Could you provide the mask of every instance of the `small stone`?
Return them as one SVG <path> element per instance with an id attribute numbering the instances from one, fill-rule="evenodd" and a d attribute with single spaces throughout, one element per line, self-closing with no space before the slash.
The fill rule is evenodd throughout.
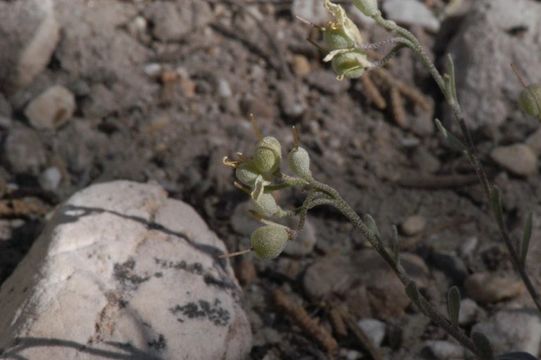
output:
<path id="1" fill-rule="evenodd" d="M 0 115 L 0 127 L 7 129 L 8 129 L 12 126 L 12 122 L 11 118 Z"/>
<path id="2" fill-rule="evenodd" d="M 225 247 L 191 206 L 169 197 L 160 186 L 123 181 L 95 185 L 74 195 L 54 213 L 47 227 L 26 256 L 0 289 L 0 303 L 3 313 L 0 323 L 0 345 L 4 354 L 16 353 L 17 357 L 36 360 L 55 359 L 96 359 L 97 354 L 124 354 L 130 358 L 174 360 L 183 357 L 193 359 L 220 359 L 233 360 L 246 358 L 251 349 L 251 331 L 247 317 L 239 302 L 240 290 L 228 262 L 217 264 L 216 256 L 225 251 Z M 59 339 L 67 344 L 84 344 L 84 346 L 58 346 L 58 341 L 49 339 Z M 46 339 L 39 346 L 33 346 L 36 338 Z"/>
<path id="3" fill-rule="evenodd" d="M 538 313 L 534 311 L 520 310 L 505 310 L 497 313 L 487 320 L 475 325 L 472 329 L 472 332 L 480 332 L 487 336 L 488 339 L 493 347 L 494 353 L 500 353 L 516 351 L 523 351 L 537 355 L 541 344 L 541 321 Z"/>
<path id="4" fill-rule="evenodd" d="M 361 319 L 357 324 L 366 334 L 370 339 L 375 346 L 379 347 L 383 341 L 386 331 L 386 324 L 383 322 L 376 319 Z"/>
<path id="5" fill-rule="evenodd" d="M 229 83 L 226 79 L 222 78 L 218 78 L 218 85 L 217 89 L 218 95 L 222 98 L 227 98 L 231 97 L 233 93 L 232 92 L 231 87 Z"/>
<path id="6" fill-rule="evenodd" d="M 302 88 L 302 84 L 298 83 L 285 82 L 281 82 L 278 86 L 279 103 L 282 111 L 287 117 L 294 118 L 300 117 L 306 111 L 307 105 L 306 100 L 304 96 L 304 92 Z"/>
<path id="7" fill-rule="evenodd" d="M 305 56 L 297 54 L 293 56 L 292 63 L 293 72 L 299 77 L 303 77 L 307 75 L 311 72 L 311 67 L 310 63 L 306 57 Z"/>
<path id="8" fill-rule="evenodd" d="M 425 342 L 425 347 L 423 350 L 423 354 L 429 356 L 435 360 L 447 360 L 464 359 L 464 351 L 461 346 L 451 342 L 442 340 L 432 340 Z"/>
<path id="9" fill-rule="evenodd" d="M 454 283 L 458 284 L 462 284 L 468 275 L 468 269 L 466 265 L 462 259 L 454 254 L 436 250 L 432 250 L 429 256 L 429 263 L 436 268 L 444 272 Z"/>
<path id="10" fill-rule="evenodd" d="M 9 92 L 13 92 L 30 84 L 34 78 L 46 68 L 58 43 L 60 34 L 60 26 L 56 20 L 54 4 L 53 0 L 18 0 L 7 2 L 0 2 L 0 52 L 0 87 Z"/>
<path id="11" fill-rule="evenodd" d="M 62 179 L 62 175 L 60 171 L 57 167 L 49 167 L 41 174 L 39 178 L 39 182 L 41 186 L 44 190 L 53 191 L 57 190 L 60 184 Z"/>
<path id="12" fill-rule="evenodd" d="M 471 324 L 475 321 L 480 310 L 476 302 L 471 299 L 467 298 L 461 300 L 460 305 L 459 320 L 459 324 L 463 326 Z"/>
<path id="13" fill-rule="evenodd" d="M 58 85 L 51 87 L 37 97 L 29 104 L 25 110 L 25 114 L 34 128 L 39 129 L 55 129 L 61 126 L 65 123 L 72 117 L 76 107 L 74 95 L 69 90 L 62 86 Z"/>
<path id="14" fill-rule="evenodd" d="M 534 152 L 537 156 L 541 155 L 541 127 L 537 130 L 527 138 L 526 143 Z"/>
<path id="15" fill-rule="evenodd" d="M 317 240 L 316 230 L 310 218 L 311 217 L 307 217 L 303 228 L 294 240 L 288 242 L 284 252 L 289 255 L 298 257 L 303 256 L 310 254 L 313 250 Z M 294 225 L 293 223 L 289 225 Z"/>
<path id="16" fill-rule="evenodd" d="M 12 108 L 10 104 L 2 94 L 1 92 L 0 95 L 0 116 L 7 117 L 11 117 L 12 113 Z"/>
<path id="17" fill-rule="evenodd" d="M 365 298 L 369 300 L 369 309 L 364 310 L 373 313 L 368 317 L 391 318 L 402 314 L 410 302 L 409 298 L 405 293 L 403 285 L 390 268 L 374 250 L 365 250 L 349 257 L 333 255 L 322 258 L 313 263 L 306 271 L 303 281 L 305 291 L 312 299 L 319 299 L 337 294 L 345 297 L 347 303 L 349 298 L 355 295 L 356 299 L 358 295 L 367 292 Z M 421 285 L 427 282 L 428 273 L 423 260 L 412 254 L 404 253 L 401 261 L 407 272 Z"/>
<path id="18" fill-rule="evenodd" d="M 4 153 L 8 163 L 12 171 L 17 174 L 30 174 L 35 175 L 39 174 L 40 170 L 46 163 L 46 150 L 37 133 L 32 129 L 20 126 L 11 129 L 4 145 Z"/>
<path id="19" fill-rule="evenodd" d="M 307 76 L 306 81 L 312 86 L 322 92 L 327 94 L 336 95 L 341 93 L 347 91 L 350 85 L 350 79 L 338 80 L 334 74 L 328 71 L 322 70 L 318 70 L 311 73 Z"/>
<path id="20" fill-rule="evenodd" d="M 322 25 L 330 19 L 328 11 L 324 8 L 323 1 L 305 0 L 294 0 L 292 4 L 292 14 L 296 17 L 304 19 L 314 24 L 318 25 Z"/>
<path id="21" fill-rule="evenodd" d="M 409 216 L 400 226 L 400 229 L 403 234 L 407 236 L 412 236 L 416 235 L 420 233 L 425 229 L 426 225 L 426 220 L 423 216 L 419 215 Z"/>
<path id="22" fill-rule="evenodd" d="M 538 166 L 538 162 L 537 157 L 533 151 L 528 145 L 520 144 L 514 144 L 516 145 L 504 146 L 496 148 L 490 154 L 492 159 L 502 167 L 516 175 L 523 176 L 531 175 L 536 173 Z"/>
<path id="23" fill-rule="evenodd" d="M 157 63 L 149 63 L 144 66 L 144 71 L 146 75 L 155 80 L 160 78 L 162 71 L 163 68 L 161 64 Z"/>
<path id="24" fill-rule="evenodd" d="M 434 152 L 422 147 L 415 149 L 412 158 L 412 160 L 422 173 L 436 173 L 441 167 L 441 163 L 437 157 L 432 153 Z"/>
<path id="25" fill-rule="evenodd" d="M 421 26 L 431 31 L 436 32 L 440 29 L 440 23 L 436 17 L 424 3 L 416 0 L 386 0 L 383 4 L 383 8 L 388 18 L 402 24 Z"/>
<path id="26" fill-rule="evenodd" d="M 197 0 L 184 0 L 177 3 L 165 1 L 154 1 L 150 3 L 144 11 L 144 15 L 152 25 L 151 27 L 153 35 L 158 39 L 165 42 L 172 41 L 178 41 L 197 28 L 205 26 L 211 19 L 211 11 L 209 5 L 205 2 Z"/>
<path id="27" fill-rule="evenodd" d="M 492 303 L 513 298 L 523 293 L 525 289 L 522 281 L 514 276 L 505 274 L 501 274 L 481 272 L 470 275 L 464 282 L 464 286 L 467 294 L 474 300 L 481 303 Z"/>

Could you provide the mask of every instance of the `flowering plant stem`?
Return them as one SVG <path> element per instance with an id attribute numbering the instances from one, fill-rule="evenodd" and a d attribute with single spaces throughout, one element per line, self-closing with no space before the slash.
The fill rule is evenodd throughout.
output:
<path id="1" fill-rule="evenodd" d="M 493 203 L 493 199 L 496 195 L 497 189 L 490 183 L 486 172 L 479 159 L 477 150 L 466 122 L 459 102 L 456 93 L 454 66 L 451 56 L 449 59 L 450 74 L 444 77 L 437 69 L 416 37 L 406 29 L 397 25 L 395 22 L 384 19 L 380 14 L 373 17 L 377 23 L 391 32 L 397 33 L 401 37 L 406 40 L 402 43 L 408 47 L 417 55 L 429 72 L 437 84 L 444 96 L 461 130 L 465 143 L 465 147 L 464 151 L 479 179 L 488 202 Z M 492 207 L 492 214 L 498 226 L 499 233 L 507 248 L 516 271 L 518 272 L 538 310 L 541 311 L 541 299 L 526 271 L 525 265 L 521 260 L 503 220 L 503 216 L 501 209 Z"/>
<path id="2" fill-rule="evenodd" d="M 347 218 L 379 254 L 384 260 L 389 265 L 406 288 L 415 291 L 415 296 L 408 290 L 408 295 L 412 301 L 419 309 L 433 321 L 445 330 L 466 348 L 483 360 L 486 360 L 473 342 L 461 329 L 450 321 L 440 312 L 418 291 L 414 281 L 406 272 L 400 263 L 400 260 L 397 254 L 393 254 L 393 250 L 385 246 L 385 242 L 380 238 L 379 234 L 369 227 L 356 212 L 343 198 L 336 189 L 326 184 L 320 182 L 311 177 L 304 179 L 310 191 L 301 209 L 308 209 L 320 205 L 330 205 L 334 207 Z M 302 227 L 306 215 L 306 211 L 299 211 L 299 227 Z M 317 193 L 324 194 L 324 199 L 317 199 Z"/>

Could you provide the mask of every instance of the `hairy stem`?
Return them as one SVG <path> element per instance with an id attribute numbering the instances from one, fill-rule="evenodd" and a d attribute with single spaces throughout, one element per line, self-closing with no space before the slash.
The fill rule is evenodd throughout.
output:
<path id="1" fill-rule="evenodd" d="M 448 88 L 442 75 L 437 69 L 416 37 L 406 29 L 399 26 L 394 22 L 384 19 L 381 15 L 377 15 L 373 18 L 377 23 L 392 32 L 396 33 L 408 41 L 402 43 L 409 47 L 419 58 L 430 73 L 440 89 L 452 111 L 454 117 L 460 128 L 467 147 L 466 154 L 482 186 L 486 199 L 490 202 L 493 190 L 493 186 L 488 179 L 487 173 L 479 159 L 479 154 L 474 142 L 470 131 L 468 127 L 459 102 L 454 92 L 454 73 L 451 74 L 452 77 L 453 87 Z M 493 214 L 498 225 L 500 236 L 506 245 L 515 268 L 519 274 L 537 308 L 541 313 L 541 299 L 530 278 L 526 272 L 525 266 L 521 264 L 518 254 L 514 247 L 513 242 L 509 233 L 502 222 L 497 218 L 498 214 Z"/>
<path id="2" fill-rule="evenodd" d="M 373 247 L 384 260 L 392 269 L 405 287 L 415 281 L 407 274 L 405 270 L 389 251 L 385 247 L 384 243 L 377 234 L 370 230 L 353 208 L 346 202 L 336 190 L 328 185 L 319 182 L 311 178 L 310 184 L 316 189 L 332 196 L 334 200 L 330 203 L 344 215 Z M 482 355 L 473 342 L 461 329 L 453 324 L 421 295 L 423 302 L 422 309 L 425 313 L 432 321 L 440 326 L 466 348 L 478 356 L 482 358 Z"/>

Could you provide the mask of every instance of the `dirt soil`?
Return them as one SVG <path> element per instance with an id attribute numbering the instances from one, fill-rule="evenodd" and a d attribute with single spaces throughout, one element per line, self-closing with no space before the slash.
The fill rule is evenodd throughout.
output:
<path id="1" fill-rule="evenodd" d="M 143 0 L 107 1 L 59 0 L 55 2 L 62 29 L 60 41 L 48 66 L 26 90 L 0 96 L 12 119 L 0 128 L 4 151 L 1 164 L 2 196 L 0 203 L 0 279 L 5 279 L 25 254 L 46 221 L 46 214 L 71 194 L 92 183 L 118 179 L 158 182 L 174 196 L 193 205 L 233 252 L 246 246 L 248 235 L 242 230 L 246 220 L 240 211 L 248 197 L 233 186 L 233 172 L 221 164 L 224 156 L 251 150 L 256 140 L 248 115 L 253 112 L 263 133 L 276 136 L 288 150 L 294 142 L 289 127 L 295 125 L 312 157 L 312 171 L 319 180 L 335 186 L 360 214 L 371 213 L 385 238 L 390 235 L 392 227 L 415 215 L 427 223 L 409 235 L 401 234 L 401 249 L 412 256 L 428 298 L 444 310 L 446 288 L 455 284 L 462 287 L 469 274 L 481 271 L 512 275 L 510 261 L 490 219 L 473 172 L 463 157 L 441 143 L 431 120 L 442 115 L 441 97 L 430 77 L 408 51 L 403 51 L 384 68 L 395 79 L 408 84 L 426 98 L 427 107 L 403 97 L 404 108 L 392 109 L 388 84 L 374 76 L 376 84 L 388 104 L 383 110 L 367 97 L 367 84 L 360 80 L 338 82 L 315 46 L 306 40 L 313 28 L 292 16 L 291 1 L 253 1 L 244 6 L 240 0 L 191 1 L 178 20 L 186 27 L 175 32 L 170 26 L 167 7 Z M 251 359 L 327 359 L 325 348 L 274 303 L 272 290 L 280 288 L 324 327 L 331 329 L 331 307 L 344 305 L 355 322 L 365 317 L 383 320 L 387 328 L 380 350 L 391 359 L 418 359 L 425 340 L 447 339 L 447 335 L 409 306 L 363 286 L 359 292 L 312 288 L 306 279 L 314 263 L 337 278 L 357 277 L 333 258 L 355 259 L 368 251 L 366 243 L 336 211 L 318 207 L 309 218 L 318 242 L 304 254 L 285 255 L 275 261 L 263 262 L 250 255 L 232 260 L 245 290 L 245 305 L 251 319 L 255 336 Z M 510 176 L 487 158 L 494 141 L 484 133 L 476 132 L 475 137 L 491 175 L 504 191 L 511 232 L 519 234 L 525 211 L 537 205 L 531 203 L 541 191 L 539 174 L 525 178 Z M 34 129 L 23 112 L 28 102 L 53 84 L 62 84 L 76 96 L 76 115 L 54 131 Z M 460 24 L 460 18 L 450 22 L 438 36 L 417 27 L 411 27 L 438 62 Z M 340 359 L 370 358 L 364 345 L 351 333 L 338 339 Z M 509 304 L 529 304 L 526 294 L 494 304 L 481 304 L 482 318 Z M 299 204 L 305 194 L 296 191 L 282 194 L 280 204 L 291 207 Z M 366 37 L 374 41 L 388 38 L 388 34 L 367 24 L 361 26 Z M 45 171 L 54 168 L 61 173 L 61 181 L 54 187 Z M 442 1 L 425 1 L 436 11 L 446 3 Z M 389 272 L 384 268 L 364 269 L 361 264 L 356 271 Z M 23 140 L 10 140 L 20 132 L 26 133 Z M 18 162 L 30 162 L 36 166 L 17 167 Z M 537 282 L 540 266 L 532 268 Z M 385 308 L 377 305 L 378 301 L 387 301 Z M 497 133 L 498 140 L 507 134 Z"/>

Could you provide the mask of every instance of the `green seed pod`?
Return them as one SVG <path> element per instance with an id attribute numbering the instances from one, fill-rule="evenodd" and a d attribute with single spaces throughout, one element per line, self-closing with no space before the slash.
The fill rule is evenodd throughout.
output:
<path id="1" fill-rule="evenodd" d="M 520 109 L 529 115 L 541 119 L 541 85 L 534 84 L 526 87 L 520 94 L 518 102 Z"/>
<path id="2" fill-rule="evenodd" d="M 331 25 L 323 28 L 323 47 L 329 51 L 340 49 L 354 48 L 356 46 L 355 41 L 348 36 L 343 30 L 342 28 L 338 28 Z"/>
<path id="3" fill-rule="evenodd" d="M 312 176 L 310 168 L 310 157 L 308 152 L 304 148 L 300 147 L 295 147 L 289 152 L 288 157 L 288 166 L 291 171 L 296 175 L 302 178 L 311 178 Z"/>
<path id="4" fill-rule="evenodd" d="M 364 54 L 359 51 L 347 51 L 349 52 L 338 53 L 333 56 L 331 61 L 331 65 L 333 69 L 337 75 L 338 79 L 347 78 L 353 79 L 361 77 L 367 68 L 371 67 L 372 65 Z"/>
<path id="5" fill-rule="evenodd" d="M 271 259 L 279 256 L 284 249 L 290 236 L 288 228 L 278 225 L 266 225 L 255 230 L 251 236 L 251 244 L 252 248 L 258 257 L 265 259 Z"/>
<path id="6" fill-rule="evenodd" d="M 339 49 L 352 48 L 358 47 L 363 41 L 362 36 L 357 26 L 347 15 L 343 7 L 329 0 L 325 0 L 324 5 L 326 9 L 330 12 L 334 20 L 328 23 L 323 29 L 323 39 L 327 48 L 327 51 L 331 51 Z"/>
<path id="7" fill-rule="evenodd" d="M 263 193 L 256 199 L 252 199 L 252 203 L 254 211 L 258 214 L 264 217 L 271 217 L 280 215 L 280 213 L 284 211 L 277 205 L 275 198 L 271 194 L 267 193 Z"/>
<path id="8" fill-rule="evenodd" d="M 241 183 L 250 187 L 254 187 L 253 186 L 256 180 L 259 175 L 256 170 L 254 165 L 250 162 L 244 162 L 237 167 L 235 171 L 235 176 Z"/>
<path id="9" fill-rule="evenodd" d="M 369 17 L 373 17 L 379 14 L 380 14 L 380 12 L 378 8 L 378 1 L 376 0 L 353 0 L 353 4 L 365 15 Z"/>
<path id="10" fill-rule="evenodd" d="M 253 163 L 257 171 L 261 174 L 272 174 L 279 168 L 281 159 L 281 146 L 279 142 L 276 138 L 268 136 L 264 138 L 258 143 L 253 159 Z"/>

